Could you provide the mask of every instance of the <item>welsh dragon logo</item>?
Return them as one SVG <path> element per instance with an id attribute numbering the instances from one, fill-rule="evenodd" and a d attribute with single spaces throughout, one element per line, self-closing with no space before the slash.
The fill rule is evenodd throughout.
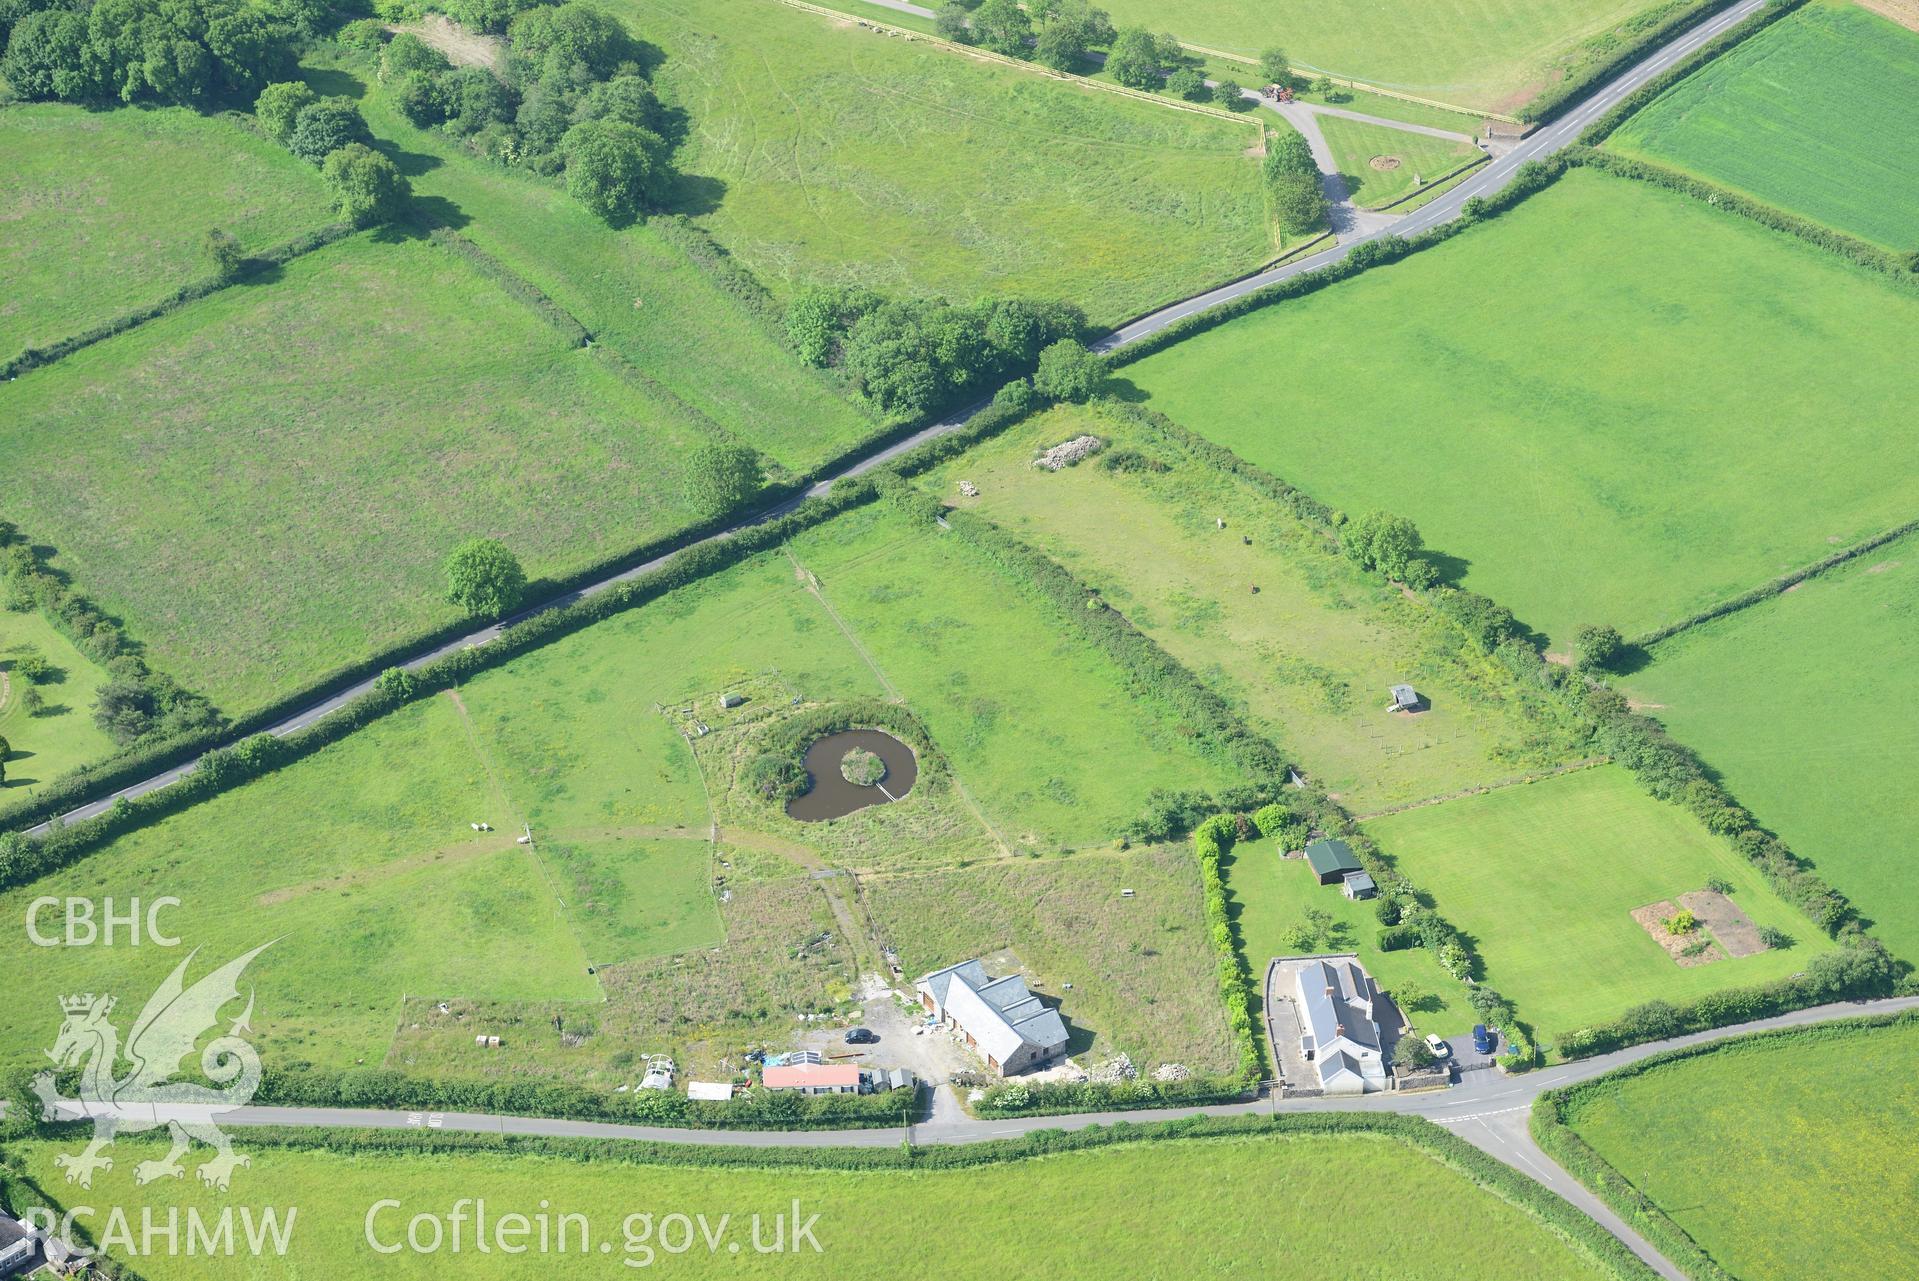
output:
<path id="1" fill-rule="evenodd" d="M 174 1080 L 183 1059 L 194 1051 L 203 1034 L 216 1028 L 221 1008 L 239 997 L 238 980 L 248 965 L 269 943 L 236 959 L 187 987 L 184 976 L 198 949 L 178 965 L 149 1000 L 134 1023 L 122 1051 L 118 1030 L 109 1020 L 116 999 L 90 994 L 60 1000 L 65 1018 L 54 1048 L 47 1054 L 57 1067 L 37 1075 L 33 1083 L 47 1121 L 90 1119 L 95 1134 L 83 1153 L 56 1157 L 68 1181 L 89 1188 L 95 1171 L 112 1168 L 112 1158 L 102 1154 L 119 1133 L 137 1133 L 164 1127 L 171 1132 L 172 1147 L 163 1159 L 143 1161 L 134 1168 L 137 1184 L 184 1176 L 181 1159 L 195 1139 L 215 1149 L 215 1156 L 197 1169 L 202 1182 L 226 1190 L 234 1170 L 251 1162 L 233 1151 L 230 1140 L 212 1117 L 249 1103 L 262 1077 L 258 1052 L 238 1033 L 248 1030 L 254 999 L 226 1031 L 200 1050 L 200 1070 L 217 1088 Z M 60 1098 L 55 1083 L 56 1072 L 82 1066 L 78 1100 Z M 123 1059 L 131 1069 L 115 1075 Z"/>

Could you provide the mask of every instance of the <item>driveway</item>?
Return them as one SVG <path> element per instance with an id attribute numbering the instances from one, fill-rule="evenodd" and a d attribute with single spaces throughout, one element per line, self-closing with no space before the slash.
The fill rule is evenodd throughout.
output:
<path id="1" fill-rule="evenodd" d="M 931 1085 L 945 1082 L 957 1071 L 980 1068 L 948 1034 L 935 1030 L 916 1035 L 920 1023 L 917 1014 L 903 1009 L 895 996 L 890 993 L 865 1002 L 861 1016 L 862 1024 L 878 1034 L 879 1042 L 868 1045 L 849 1045 L 844 1042 L 845 1027 L 811 1029 L 798 1039 L 799 1048 L 814 1049 L 841 1062 L 876 1068 L 906 1068 Z"/>

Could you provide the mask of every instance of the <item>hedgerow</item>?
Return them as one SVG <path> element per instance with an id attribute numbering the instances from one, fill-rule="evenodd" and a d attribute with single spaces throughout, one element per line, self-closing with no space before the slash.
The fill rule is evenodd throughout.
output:
<path id="1" fill-rule="evenodd" d="M 1903 524 L 1748 591 L 1729 598 L 1678 620 L 1632 638 L 1629 645 L 1644 649 L 1683 631 L 1777 596 L 1809 578 L 1817 576 L 1898 539 L 1919 531 L 1919 519 Z"/>
<path id="2" fill-rule="evenodd" d="M 1898 1025 L 1919 1019 L 1919 1014 L 1909 1012 L 1826 1023 L 1809 1027 L 1780 1029 L 1686 1047 L 1652 1055 L 1589 1081 L 1544 1092 L 1534 1101 L 1529 1118 L 1530 1132 L 1543 1151 L 1593 1193 L 1695 1281 L 1735 1281 L 1684 1229 L 1584 1140 L 1570 1124 L 1578 1109 L 1592 1098 L 1613 1091 L 1622 1082 L 1670 1064 L 1709 1054 L 1739 1053 L 1781 1041 L 1825 1042 L 1852 1036 L 1864 1030 Z"/>
<path id="3" fill-rule="evenodd" d="M 1554 120 L 1567 109 L 1586 99 L 1593 91 L 1644 58 L 1649 53 L 1732 4 L 1735 0 L 1679 0 L 1635 16 L 1622 23 L 1626 38 L 1610 45 L 1601 57 L 1577 69 L 1575 73 L 1541 93 L 1516 113 L 1520 121 L 1543 124 Z M 1614 37 L 1606 36 L 1594 40 L 1595 46 Z"/>
<path id="4" fill-rule="evenodd" d="M 1702 45 L 1690 56 L 1681 60 L 1624 97 L 1580 134 L 1578 142 L 1595 148 L 1615 132 L 1625 121 L 1698 70 L 1801 6 L 1808 0 L 1771 0 L 1760 12 Z"/>
<path id="5" fill-rule="evenodd" d="M 1567 164 L 1575 164 L 1662 187 L 1784 233 L 1885 276 L 1897 286 L 1919 290 L 1919 280 L 1911 255 L 1889 251 L 1827 226 L 1718 185 L 1648 160 L 1623 156 L 1605 150 L 1579 147 L 1563 151 Z"/>
<path id="6" fill-rule="evenodd" d="M 339 222 L 298 236 L 280 245 L 242 258 L 237 270 L 230 275 L 214 274 L 181 286 L 165 298 L 119 316 L 45 347 L 29 347 L 0 365 L 0 382 L 8 381 L 160 317 L 232 285 L 243 283 L 290 261 L 355 233 L 357 229 L 349 222 Z"/>
<path id="7" fill-rule="evenodd" d="M 255 1105 L 427 1110 L 593 1120 L 699 1129 L 786 1130 L 889 1127 L 906 1124 L 918 1111 L 916 1091 L 805 1096 L 783 1091 L 755 1090 L 749 1097 L 725 1102 L 694 1100 L 676 1091 L 633 1090 L 625 1094 L 546 1079 L 470 1080 L 413 1077 L 393 1069 L 357 1067 L 340 1072 L 290 1066 L 266 1071 L 254 1100 Z"/>

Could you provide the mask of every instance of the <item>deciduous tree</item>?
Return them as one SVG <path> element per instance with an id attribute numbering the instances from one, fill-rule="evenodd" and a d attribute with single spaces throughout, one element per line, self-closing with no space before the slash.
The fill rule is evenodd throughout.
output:
<path id="1" fill-rule="evenodd" d="M 497 539 L 480 537 L 467 541 L 450 554 L 444 565 L 448 584 L 447 599 L 475 617 L 498 618 L 508 613 L 522 602 L 526 586 L 526 577 L 518 560 L 506 546 Z"/>

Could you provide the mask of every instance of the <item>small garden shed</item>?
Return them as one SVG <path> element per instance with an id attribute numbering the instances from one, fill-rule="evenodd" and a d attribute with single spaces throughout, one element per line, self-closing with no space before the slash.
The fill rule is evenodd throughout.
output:
<path id="1" fill-rule="evenodd" d="M 1349 873 L 1363 871 L 1362 866 L 1349 845 L 1339 839 L 1321 839 L 1306 846 L 1304 857 L 1321 885 L 1341 884 Z"/>

